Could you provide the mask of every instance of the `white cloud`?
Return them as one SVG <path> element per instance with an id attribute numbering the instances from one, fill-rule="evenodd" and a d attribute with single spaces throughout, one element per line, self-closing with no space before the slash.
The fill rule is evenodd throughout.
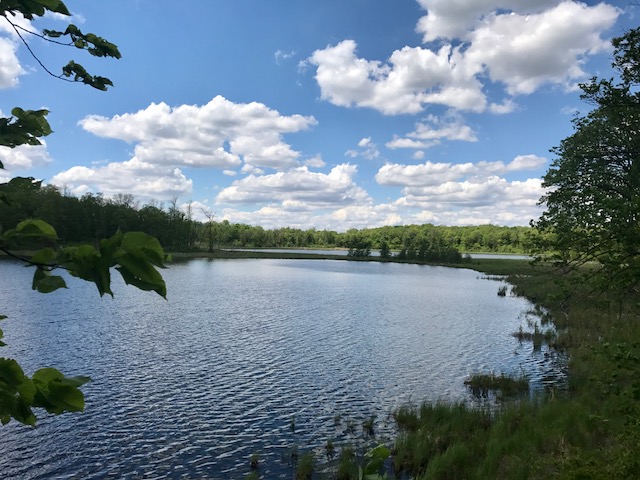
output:
<path id="1" fill-rule="evenodd" d="M 279 65 L 284 61 L 291 59 L 295 55 L 296 51 L 292 51 L 286 52 L 281 50 L 277 50 L 274 55 L 276 64 Z"/>
<path id="2" fill-rule="evenodd" d="M 377 182 L 382 185 L 412 187 L 429 187 L 438 186 L 461 179 L 469 179 L 475 177 L 484 177 L 518 171 L 534 170 L 543 167 L 547 162 L 546 158 L 533 155 L 521 155 L 516 157 L 510 162 L 506 164 L 500 161 L 491 162 L 463 163 L 456 164 L 448 163 L 435 163 L 428 161 L 423 164 L 414 165 L 388 164 L 381 167 L 375 177 Z"/>
<path id="3" fill-rule="evenodd" d="M 137 157 L 121 163 L 110 163 L 104 166 L 93 168 L 82 166 L 75 166 L 54 176 L 51 180 L 52 184 L 64 187 L 72 193 L 77 195 L 81 195 L 88 192 L 101 192 L 107 196 L 111 196 L 117 193 L 134 193 L 137 198 L 148 199 L 164 199 L 183 196 L 192 193 L 192 181 L 186 178 L 180 169 L 176 168 L 142 162 Z"/>
<path id="4" fill-rule="evenodd" d="M 500 161 L 456 164 L 427 162 L 420 165 L 408 165 L 388 164 L 379 169 L 375 179 L 382 185 L 402 186 L 402 196 L 394 202 L 406 223 L 419 222 L 429 222 L 439 224 L 457 225 L 491 223 L 505 225 L 524 225 L 541 214 L 541 209 L 537 204 L 544 192 L 540 178 L 510 181 L 499 175 L 514 172 L 540 169 L 548 162 L 545 158 L 534 155 L 520 155 L 507 164 Z"/>
<path id="5" fill-rule="evenodd" d="M 523 155 L 517 156 L 505 167 L 509 171 L 532 170 L 543 167 L 547 162 L 546 158 L 529 154 L 531 155 Z"/>
<path id="6" fill-rule="evenodd" d="M 203 106 L 183 105 L 173 108 L 164 103 L 152 104 L 144 110 L 111 117 L 89 116 L 80 121 L 80 125 L 86 130 L 99 136 L 118 139 L 135 143 L 134 154 L 142 162 L 163 165 L 199 167 L 209 167 L 227 169 L 239 166 L 243 162 L 251 166 L 279 169 L 296 165 L 299 153 L 283 142 L 282 135 L 308 129 L 317 123 L 313 117 L 305 117 L 300 115 L 284 116 L 260 103 L 237 104 L 218 96 Z"/>
<path id="7" fill-rule="evenodd" d="M 387 147 L 392 149 L 401 148 L 423 149 L 438 145 L 442 139 L 472 142 L 477 142 L 477 137 L 472 128 L 464 124 L 461 117 L 453 112 L 449 112 L 443 119 L 430 114 L 424 121 L 416 123 L 414 131 L 407 134 L 405 138 L 394 136 L 394 139 L 386 144 Z"/>
<path id="8" fill-rule="evenodd" d="M 233 204 L 266 203 L 272 205 L 285 202 L 304 202 L 308 209 L 358 204 L 368 204 L 371 200 L 366 191 L 356 185 L 353 179 L 357 169 L 354 165 L 343 164 L 335 167 L 327 174 L 311 172 L 305 167 L 299 167 L 286 172 L 279 172 L 274 174 L 261 176 L 251 175 L 243 179 L 234 181 L 232 185 L 220 191 L 216 198 L 216 202 L 222 204 Z"/>
<path id="9" fill-rule="evenodd" d="M 19 81 L 19 77 L 25 73 L 16 55 L 17 45 L 15 42 L 7 38 L 0 37 L 0 89 L 15 87 Z"/>
<path id="10" fill-rule="evenodd" d="M 540 217 L 542 209 L 537 203 L 544 192 L 540 179 L 532 179 L 511 182 L 496 176 L 492 176 L 456 182 L 447 182 L 439 185 L 426 187 L 408 187 L 403 190 L 404 196 L 396 201 L 397 208 L 419 211 L 414 217 L 417 221 L 427 221 L 440 224 L 457 225 L 483 224 L 488 223 L 503 225 L 527 225 L 531 219 Z"/>
<path id="11" fill-rule="evenodd" d="M 360 140 L 357 145 L 359 149 L 351 149 L 346 151 L 344 154 L 352 158 L 360 157 L 364 158 L 368 160 L 373 160 L 379 157 L 380 153 L 378 149 L 376 144 L 372 142 L 371 137 L 367 137 Z"/>
<path id="12" fill-rule="evenodd" d="M 557 5 L 561 0 L 431 0 L 418 0 L 419 4 L 427 11 L 427 15 L 420 19 L 416 28 L 417 32 L 423 34 L 423 39 L 425 43 L 438 39 L 453 39 L 463 37 L 468 30 L 472 30 L 483 17 L 492 12 L 500 10 L 518 11 L 525 14 L 534 12 Z"/>
<path id="13" fill-rule="evenodd" d="M 531 94 L 545 84 L 558 84 L 570 89 L 576 81 L 585 77 L 582 65 L 587 56 L 598 53 L 608 48 L 608 42 L 602 38 L 603 33 L 612 26 L 620 13 L 619 9 L 604 3 L 592 6 L 573 1 L 477 0 L 419 0 L 429 13 L 419 21 L 418 29 L 428 42 L 440 37 L 448 40 L 436 49 L 406 46 L 392 53 L 387 61 L 369 60 L 357 57 L 355 41 L 349 40 L 315 51 L 305 63 L 316 67 L 316 79 L 321 91 L 321 98 L 339 106 L 372 108 L 388 115 L 421 113 L 427 105 L 442 105 L 458 110 L 502 114 L 512 112 L 516 106 L 511 98 L 489 103 L 485 86 L 489 80 L 504 85 L 507 95 Z"/>
<path id="14" fill-rule="evenodd" d="M 266 206 L 254 211 L 243 211 L 230 208 L 224 209 L 220 218 L 231 222 L 244 223 L 261 226 L 267 229 L 285 227 L 290 227 L 304 229 L 312 228 L 345 231 L 351 228 L 372 228 L 387 225 L 398 225 L 403 223 L 402 219 L 398 213 L 398 207 L 390 204 L 370 205 L 354 205 L 321 211 L 307 209 L 304 203 L 289 202 L 285 205 Z"/>
<path id="15" fill-rule="evenodd" d="M 325 166 L 326 164 L 323 160 L 321 154 L 318 154 L 308 159 L 303 162 L 305 166 L 315 168 L 321 168 Z"/>
<path id="16" fill-rule="evenodd" d="M 33 146 L 29 145 L 21 145 L 14 148 L 0 146 L 0 160 L 3 164 L 5 169 L 10 171 L 15 170 L 25 170 L 33 168 L 35 166 L 41 166 L 50 163 L 51 159 L 47 150 L 45 141 L 41 139 L 42 145 Z"/>
<path id="17" fill-rule="evenodd" d="M 433 163 L 428 161 L 423 164 L 415 165 L 387 164 L 381 167 L 375 177 L 377 182 L 382 185 L 397 186 L 415 186 L 438 185 L 462 177 L 476 174 L 478 168 L 472 163 L 457 164 L 443 163 Z"/>
<path id="18" fill-rule="evenodd" d="M 532 93 L 545 83 L 553 83 L 567 86 L 586 75 L 581 67 L 584 57 L 609 49 L 609 42 L 601 38 L 602 33 L 613 25 L 620 12 L 616 7 L 602 3 L 592 6 L 570 1 L 565 1 L 554 7 L 536 14 L 527 15 L 511 14 L 490 14 L 470 35 L 470 45 L 465 54 L 465 60 L 478 68 L 484 64 L 492 81 L 505 83 L 507 92 L 511 95 Z"/>
<path id="19" fill-rule="evenodd" d="M 481 71 L 468 72 L 461 62 L 462 55 L 459 49 L 446 45 L 436 52 L 418 47 L 414 48 L 408 47 L 393 52 L 387 64 L 377 61 L 370 61 L 356 57 L 356 43 L 352 40 L 345 40 L 334 46 L 329 46 L 322 50 L 316 50 L 308 60 L 308 63 L 317 67 L 315 77 L 321 89 L 321 97 L 336 105 L 349 107 L 354 106 L 373 108 L 389 115 L 408 113 L 414 114 L 422 111 L 425 104 L 440 104 L 464 110 L 483 111 L 486 105 L 486 100 L 481 90 L 481 85 L 474 75 Z"/>

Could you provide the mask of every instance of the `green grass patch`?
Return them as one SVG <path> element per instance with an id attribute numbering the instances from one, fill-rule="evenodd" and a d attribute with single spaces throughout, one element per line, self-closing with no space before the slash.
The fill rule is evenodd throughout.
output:
<path id="1" fill-rule="evenodd" d="M 524 376 L 514 377 L 503 374 L 497 375 L 493 373 L 478 373 L 472 375 L 463 382 L 471 391 L 476 397 L 486 397 L 491 393 L 499 394 L 500 397 L 512 397 L 518 395 L 524 394 L 529 392 L 529 380 Z"/>

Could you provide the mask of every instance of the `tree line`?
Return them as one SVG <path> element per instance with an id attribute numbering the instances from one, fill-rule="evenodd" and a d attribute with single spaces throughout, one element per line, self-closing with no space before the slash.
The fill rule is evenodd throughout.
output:
<path id="1" fill-rule="evenodd" d="M 268 229 L 258 226 L 231 223 L 227 220 L 217 221 L 211 214 L 205 222 L 194 219 L 198 213 L 189 205 L 181 207 L 175 198 L 165 204 L 150 202 L 143 205 L 130 194 L 118 194 L 110 198 L 98 194 L 88 193 L 78 197 L 69 194 L 52 185 L 43 186 L 41 182 L 26 178 L 16 178 L 0 186 L 0 192 L 12 197 L 11 205 L 0 205 L 0 232 L 15 228 L 21 221 L 34 218 L 43 220 L 54 227 L 62 244 L 70 245 L 84 242 L 95 243 L 118 232 L 142 231 L 158 239 L 165 249 L 173 251 L 210 250 L 225 248 L 348 248 L 354 256 L 368 256 L 372 250 L 380 251 L 383 258 L 394 252 L 400 258 L 430 261 L 453 260 L 457 252 L 483 252 L 524 253 L 528 251 L 533 233 L 531 227 L 506 227 L 490 225 L 455 227 L 451 226 L 418 225 L 390 226 L 340 232 L 329 230 L 285 228 Z M 31 245 L 15 245 L 23 249 Z"/>

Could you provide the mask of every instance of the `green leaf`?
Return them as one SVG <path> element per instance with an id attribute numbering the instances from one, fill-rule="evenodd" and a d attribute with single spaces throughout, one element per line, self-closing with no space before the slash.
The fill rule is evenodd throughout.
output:
<path id="1" fill-rule="evenodd" d="M 122 249 L 128 252 L 132 252 L 141 251 L 150 262 L 159 267 L 164 268 L 164 263 L 166 256 L 159 242 L 156 238 L 141 232 L 128 232 L 123 236 Z"/>
<path id="2" fill-rule="evenodd" d="M 108 259 L 103 259 L 95 248 L 90 245 L 82 245 L 78 247 L 71 247 L 63 248 L 59 253 L 57 258 L 61 265 L 68 269 L 70 274 L 87 281 L 93 282 L 96 286 L 101 296 L 106 293 L 113 296 L 110 286 L 110 276 Z"/>
<path id="3" fill-rule="evenodd" d="M 386 460 L 391 454 L 390 449 L 383 444 L 381 444 L 376 447 L 372 449 L 365 454 L 365 457 L 375 459 Z"/>
<path id="4" fill-rule="evenodd" d="M 64 35 L 64 32 L 58 31 L 53 30 L 43 29 L 43 35 L 53 38 L 58 38 Z"/>
<path id="5" fill-rule="evenodd" d="M 53 12 L 62 14 L 63 15 L 70 16 L 71 14 L 64 3 L 60 0 L 33 0 L 43 6 L 48 10 Z"/>
<path id="6" fill-rule="evenodd" d="M 61 288 L 67 288 L 66 284 L 63 278 L 56 275 L 52 275 L 47 271 L 38 267 L 34 273 L 32 284 L 32 289 L 42 293 L 50 293 Z"/>
<path id="7" fill-rule="evenodd" d="M 31 262 L 36 264 L 47 265 L 53 263 L 56 257 L 56 252 L 51 248 L 45 248 L 35 252 L 30 259 Z"/>
<path id="8" fill-rule="evenodd" d="M 34 398 L 34 406 L 44 407 L 48 412 L 58 414 L 68 411 L 72 412 L 77 411 L 82 411 L 84 408 L 84 397 L 78 387 L 90 380 L 88 377 L 75 377 L 67 378 L 58 370 L 54 368 L 44 368 L 35 372 L 33 376 L 33 381 L 37 391 Z"/>
<path id="9" fill-rule="evenodd" d="M 36 237 L 47 238 L 55 240 L 58 238 L 55 229 L 45 221 L 37 219 L 26 220 L 19 223 L 14 230 L 16 235 L 19 235 L 25 237 Z"/>
<path id="10" fill-rule="evenodd" d="M 46 110 L 39 110 L 35 111 L 31 110 L 25 110 L 16 107 L 12 111 L 12 118 L 0 117 L 0 145 L 12 148 L 21 145 L 40 145 L 41 143 L 38 139 L 38 137 L 46 136 L 52 133 L 50 126 L 45 117 L 49 112 Z"/>

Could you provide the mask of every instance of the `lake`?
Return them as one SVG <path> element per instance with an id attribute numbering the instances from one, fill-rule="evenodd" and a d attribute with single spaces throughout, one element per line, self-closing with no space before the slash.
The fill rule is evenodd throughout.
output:
<path id="1" fill-rule="evenodd" d="M 94 380 L 85 386 L 86 412 L 55 417 L 42 414 L 36 429 L 13 423 L 0 428 L 0 479 L 83 478 L 183 478 L 242 479 L 249 471 L 249 456 L 259 453 L 263 478 L 292 478 L 291 451 L 313 449 L 320 460 L 328 438 L 336 445 L 368 443 L 361 422 L 374 414 L 378 443 L 390 439 L 394 432 L 390 412 L 402 404 L 426 401 L 473 401 L 462 382 L 471 372 L 490 371 L 529 375 L 534 388 L 563 380 L 565 363 L 545 350 L 534 352 L 530 343 L 520 343 L 510 335 L 531 318 L 531 304 L 522 298 L 497 296 L 501 282 L 485 279 L 476 271 L 422 265 L 324 260 L 196 260 L 171 265 L 163 274 L 168 286 L 168 300 L 126 286 L 114 272 L 114 298 L 100 298 L 94 286 L 70 278 L 70 289 L 43 295 L 29 290 L 32 271 L 12 261 L 0 261 L 0 313 L 10 316 L 3 324 L 7 344 L 1 355 L 16 358 L 29 373 L 42 366 L 54 366 L 68 375 L 89 375 Z"/>

